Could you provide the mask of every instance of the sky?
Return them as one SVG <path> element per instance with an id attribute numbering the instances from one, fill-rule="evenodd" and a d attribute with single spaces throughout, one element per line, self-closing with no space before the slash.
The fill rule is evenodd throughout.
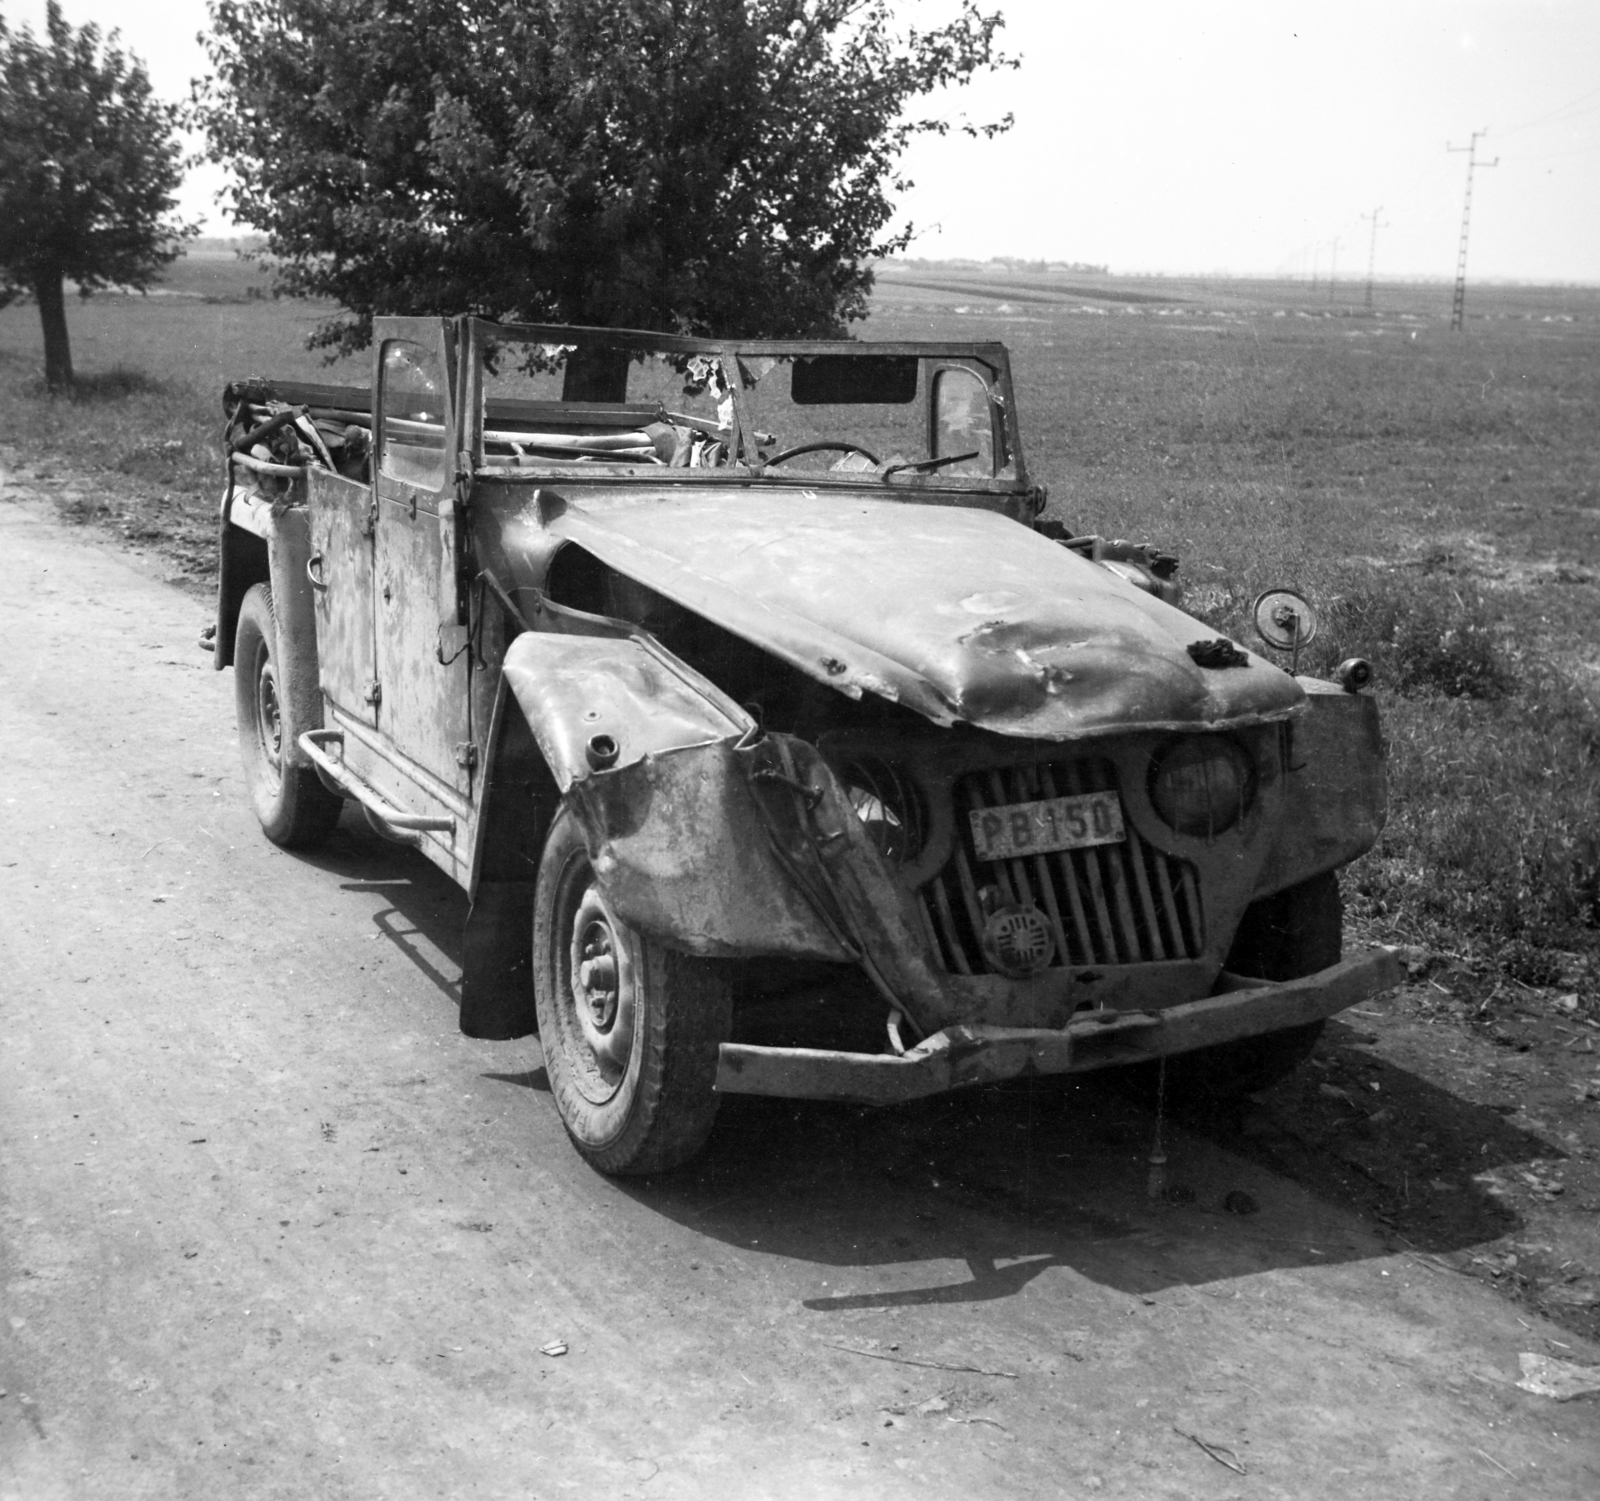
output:
<path id="1" fill-rule="evenodd" d="M 1024 64 L 938 102 L 943 113 L 985 121 L 1011 110 L 1014 129 L 990 142 L 956 136 L 918 141 L 905 162 L 915 186 L 901 199 L 902 213 L 920 232 L 911 254 L 933 258 L 1009 256 L 1107 265 L 1113 272 L 1363 275 L 1374 251 L 1377 276 L 1454 276 L 1468 157 L 1460 151 L 1480 129 L 1468 269 L 1472 278 L 1600 282 L 1600 0 L 1098 0 L 983 0 L 1008 18 L 1003 42 Z M 194 36 L 208 24 L 203 0 L 62 0 L 69 21 L 121 28 L 125 46 L 144 59 L 158 93 L 177 99 L 207 64 Z M 215 235 L 237 232 L 215 209 L 220 169 L 202 168 L 187 183 L 181 210 Z M 45 0 L 0 0 L 6 22 L 42 28 Z M 955 0 L 902 0 L 907 20 L 927 24 L 949 10 Z"/>

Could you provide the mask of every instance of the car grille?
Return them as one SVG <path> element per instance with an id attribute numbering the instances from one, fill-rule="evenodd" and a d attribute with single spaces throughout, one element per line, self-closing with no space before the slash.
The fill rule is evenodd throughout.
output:
<path id="1" fill-rule="evenodd" d="M 964 975 L 991 971 L 980 941 L 984 923 L 983 887 L 996 886 L 1001 903 L 1035 904 L 1046 916 L 1056 936 L 1054 966 L 1117 965 L 1199 957 L 1203 941 L 1198 888 L 1193 866 L 1151 847 L 1125 819 L 1126 842 L 990 862 L 976 857 L 969 814 L 984 807 L 1117 789 L 1115 771 L 1109 762 L 1099 760 L 1043 764 L 969 773 L 954 783 L 955 847 L 950 860 L 919 892 L 928 927 L 947 969 Z"/>

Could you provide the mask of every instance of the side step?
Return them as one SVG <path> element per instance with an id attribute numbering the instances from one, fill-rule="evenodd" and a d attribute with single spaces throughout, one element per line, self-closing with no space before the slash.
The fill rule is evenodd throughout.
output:
<path id="1" fill-rule="evenodd" d="M 301 750 L 311 759 L 325 783 L 333 790 L 361 805 L 375 831 L 385 838 L 414 847 L 420 846 L 422 832 L 444 832 L 454 837 L 457 820 L 452 816 L 423 815 L 408 813 L 392 804 L 345 765 L 342 756 L 345 734 L 339 729 L 320 729 L 305 732 L 297 739 Z M 330 755 L 324 747 L 335 745 L 340 748 L 339 758 Z"/>

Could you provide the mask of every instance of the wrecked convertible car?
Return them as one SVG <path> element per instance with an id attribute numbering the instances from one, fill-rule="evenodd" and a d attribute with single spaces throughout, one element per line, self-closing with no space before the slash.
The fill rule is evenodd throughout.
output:
<path id="1" fill-rule="evenodd" d="M 999 343 L 759 343 L 481 322 L 378 318 L 371 390 L 255 380 L 231 384 L 215 665 L 233 667 L 248 786 L 266 835 L 286 848 L 315 845 L 353 800 L 379 835 L 414 846 L 467 890 L 460 1025 L 475 1038 L 540 1037 L 553 1099 L 578 1151 L 607 1173 L 660 1171 L 695 1154 L 726 1092 L 888 1103 L 975 1083 L 1174 1059 L 1218 1091 L 1258 1089 L 1304 1057 L 1326 1017 L 1398 981 L 1389 951 L 1343 955 L 1337 870 L 1373 844 L 1385 814 L 1378 718 L 1353 662 L 1338 683 L 1303 678 L 1210 633 L 1179 608 L 1172 558 L 1047 527 L 1025 464 L 1006 351 Z M 1301 639 L 1292 595 L 1266 611 L 1291 650 Z"/>

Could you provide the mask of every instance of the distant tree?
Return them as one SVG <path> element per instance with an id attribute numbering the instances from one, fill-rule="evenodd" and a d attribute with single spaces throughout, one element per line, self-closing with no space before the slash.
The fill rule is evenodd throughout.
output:
<path id="1" fill-rule="evenodd" d="M 0 17 L 0 304 L 29 289 L 40 307 L 48 389 L 60 390 L 72 385 L 73 373 L 64 302 L 64 280 L 74 280 L 82 295 L 109 284 L 145 289 L 193 230 L 169 221 L 184 165 L 175 132 L 181 109 L 154 99 L 143 64 L 119 50 L 115 31 L 104 49 L 95 25 L 74 31 L 51 0 L 42 41 L 26 26 L 12 33 Z"/>
<path id="2" fill-rule="evenodd" d="M 451 313 L 753 336 L 834 335 L 865 313 L 872 259 L 905 247 L 913 231 L 889 232 L 893 194 L 909 186 L 895 164 L 913 136 L 951 129 L 948 121 L 906 113 L 929 94 L 1015 62 L 997 50 L 1002 17 L 955 0 L 944 23 L 923 31 L 899 25 L 892 0 L 212 0 L 214 81 L 196 88 L 213 156 L 234 171 L 233 215 L 266 233 L 287 291 L 335 300 L 345 311 L 314 334 L 312 345 L 347 352 L 366 345 L 375 313 Z M 1009 127 L 1010 118 L 954 128 L 988 136 Z"/>

